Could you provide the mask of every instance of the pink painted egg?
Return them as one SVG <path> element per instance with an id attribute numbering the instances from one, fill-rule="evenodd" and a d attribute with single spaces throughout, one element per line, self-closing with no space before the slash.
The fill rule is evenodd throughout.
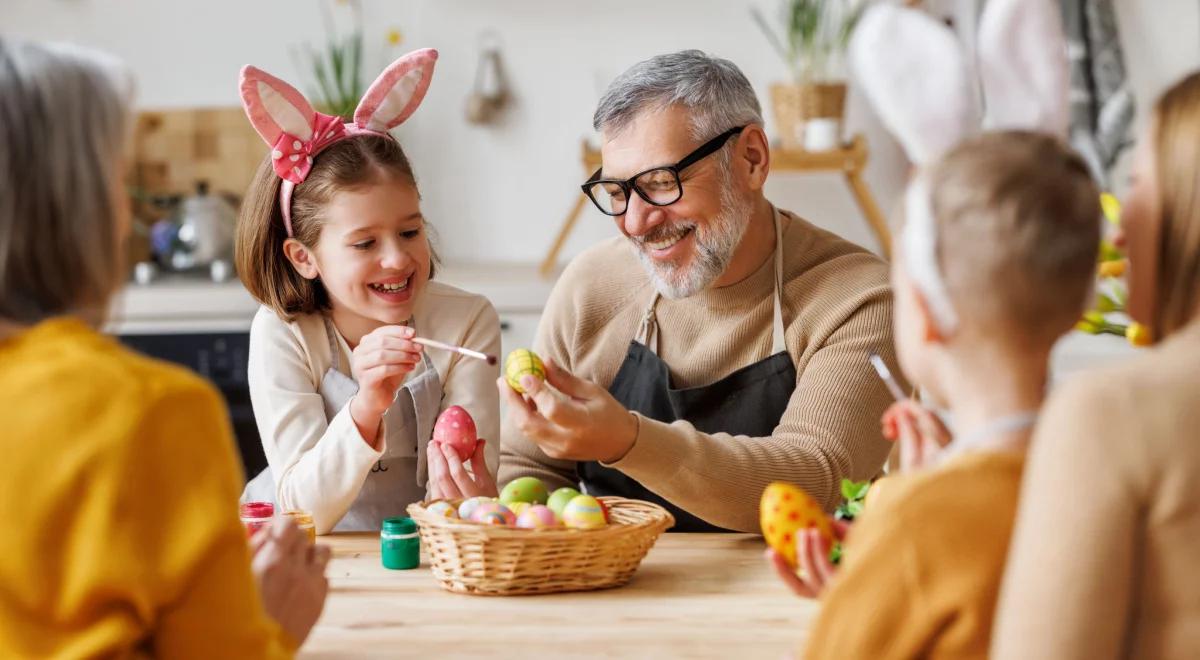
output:
<path id="1" fill-rule="evenodd" d="M 546 506 L 542 505 L 531 505 L 518 518 L 516 524 L 517 528 L 532 529 L 551 529 L 563 526 L 553 511 Z"/>
<path id="2" fill-rule="evenodd" d="M 477 506 L 471 516 L 471 521 L 489 524 L 501 524 L 507 526 L 514 526 L 516 521 L 515 515 L 505 506 L 497 502 L 484 502 Z M 502 520 L 502 522 L 497 522 L 497 520 Z"/>
<path id="3" fill-rule="evenodd" d="M 436 421 L 432 436 L 433 441 L 450 447 L 456 451 L 460 459 L 465 462 L 470 459 L 475 450 L 477 439 L 477 430 L 474 420 L 466 410 L 459 406 L 452 406 L 441 413 Z"/>

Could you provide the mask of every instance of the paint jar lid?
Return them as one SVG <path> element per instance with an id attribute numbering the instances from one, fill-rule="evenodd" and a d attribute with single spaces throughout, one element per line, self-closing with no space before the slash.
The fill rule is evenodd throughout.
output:
<path id="1" fill-rule="evenodd" d="M 385 519 L 382 521 L 382 532 L 393 534 L 410 534 L 417 532 L 417 525 L 410 517 L 394 517 Z"/>
<path id="2" fill-rule="evenodd" d="M 274 514 L 274 504 L 270 502 L 256 501 L 243 503 L 239 507 L 239 514 L 241 518 L 254 519 L 258 519 L 271 518 Z"/>
<path id="3" fill-rule="evenodd" d="M 312 515 L 310 512 L 303 510 L 291 510 L 281 513 L 282 516 L 292 519 L 298 527 L 304 528 L 302 527 L 312 526 L 314 523 Z"/>

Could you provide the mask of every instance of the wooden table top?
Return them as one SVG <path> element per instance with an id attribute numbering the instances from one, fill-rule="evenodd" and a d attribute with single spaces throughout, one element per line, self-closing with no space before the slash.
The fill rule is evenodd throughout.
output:
<path id="1" fill-rule="evenodd" d="M 418 570 L 394 571 L 381 567 L 379 535 L 362 533 L 325 535 L 317 542 L 330 545 L 334 554 L 328 570 L 332 588 L 323 615 L 301 651 L 304 658 L 387 656 L 522 658 L 529 660 L 562 657 L 677 658 L 681 657 L 760 658 L 778 659 L 798 646 L 817 609 L 815 603 L 795 597 L 776 577 L 763 558 L 763 538 L 746 534 L 663 534 L 627 585 L 609 590 L 535 596 L 487 597 L 443 592 L 424 561 Z"/>

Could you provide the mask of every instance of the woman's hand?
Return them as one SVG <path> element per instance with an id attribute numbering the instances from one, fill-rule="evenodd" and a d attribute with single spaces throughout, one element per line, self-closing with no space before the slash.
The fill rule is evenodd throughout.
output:
<path id="1" fill-rule="evenodd" d="M 831 544 L 823 539 L 818 530 L 810 528 L 797 531 L 795 569 L 780 555 L 772 549 L 766 550 L 766 558 L 786 585 L 795 593 L 801 597 L 815 599 L 829 587 L 835 577 L 837 568 L 830 560 Z M 830 521 L 836 540 L 843 541 L 849 529 L 849 523 L 831 518 Z"/>
<path id="2" fill-rule="evenodd" d="M 351 401 L 350 413 L 362 437 L 374 448 L 378 448 L 378 430 L 382 416 L 394 400 L 396 392 L 419 361 L 423 347 L 411 341 L 414 334 L 413 328 L 405 326 L 385 325 L 365 335 L 352 352 L 352 371 L 360 388 Z"/>
<path id="3" fill-rule="evenodd" d="M 937 416 L 916 402 L 910 399 L 892 404 L 885 412 L 882 418 L 883 434 L 887 440 L 898 441 L 900 449 L 900 465 L 901 471 L 915 470 L 932 465 L 943 448 L 949 444 L 952 438 L 948 430 Z"/>
<path id="4" fill-rule="evenodd" d="M 298 644 L 302 644 L 321 614 L 328 590 L 328 582 L 325 576 L 325 569 L 330 557 L 329 548 L 310 544 L 306 535 L 289 519 L 280 519 L 259 530 L 251 539 L 252 558 L 252 570 L 256 578 L 266 611 Z"/>
<path id="5" fill-rule="evenodd" d="M 431 440 L 427 447 L 429 479 L 429 499 L 462 499 L 478 496 L 497 497 L 498 492 L 495 480 L 488 470 L 485 458 L 485 440 L 479 439 L 470 460 L 471 472 L 467 472 L 455 449 Z"/>

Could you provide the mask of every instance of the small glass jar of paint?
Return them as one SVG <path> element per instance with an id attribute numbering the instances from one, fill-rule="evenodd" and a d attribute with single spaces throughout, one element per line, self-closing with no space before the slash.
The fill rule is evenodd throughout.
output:
<path id="1" fill-rule="evenodd" d="M 274 504 L 270 502 L 255 501 L 243 503 L 239 506 L 239 515 L 242 522 L 246 529 L 247 537 L 253 536 L 255 532 L 269 524 L 274 514 Z"/>
<path id="2" fill-rule="evenodd" d="M 399 570 L 417 568 L 420 563 L 420 543 L 416 523 L 411 518 L 405 517 L 386 518 L 381 525 L 381 554 L 383 566 L 389 569 Z"/>
<path id="3" fill-rule="evenodd" d="M 292 510 L 281 513 L 283 517 L 290 518 L 297 526 L 300 530 L 306 534 L 310 543 L 315 544 L 316 538 L 315 525 L 311 513 L 303 510 Z"/>

